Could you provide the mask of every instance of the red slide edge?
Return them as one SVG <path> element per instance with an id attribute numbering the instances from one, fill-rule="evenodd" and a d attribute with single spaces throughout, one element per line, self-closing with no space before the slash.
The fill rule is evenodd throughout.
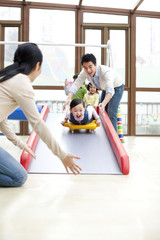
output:
<path id="1" fill-rule="evenodd" d="M 27 141 L 28 146 L 30 147 L 33 152 L 35 151 L 39 138 L 39 137 L 32 129 L 32 131 Z M 25 169 L 28 170 L 29 165 L 32 159 L 32 157 L 29 153 L 24 150 L 23 151 L 20 158 L 20 162 Z M 42 110 L 40 114 L 42 119 L 44 120 L 46 119 L 48 114 L 50 110 L 48 106 L 46 105 L 45 104 L 42 108 Z"/>
<path id="2" fill-rule="evenodd" d="M 118 163 L 121 169 L 122 173 L 126 175 L 129 174 L 129 157 L 125 150 L 123 145 L 120 140 L 109 118 L 106 112 L 102 113 L 99 110 L 99 114 L 104 127 L 111 145 L 115 155 Z"/>

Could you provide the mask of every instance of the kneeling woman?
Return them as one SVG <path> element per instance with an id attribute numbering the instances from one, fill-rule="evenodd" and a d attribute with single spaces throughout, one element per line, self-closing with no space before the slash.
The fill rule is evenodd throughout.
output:
<path id="1" fill-rule="evenodd" d="M 82 125 L 90 123 L 94 118 L 96 121 L 97 126 L 99 123 L 100 125 L 100 119 L 95 109 L 90 105 L 89 105 L 85 107 L 84 101 L 80 99 L 73 99 L 70 104 L 70 108 L 66 113 L 64 121 L 61 122 L 63 126 L 68 120 L 74 124 L 80 124 Z"/>
<path id="2" fill-rule="evenodd" d="M 75 174 L 80 172 L 81 168 L 74 162 L 73 158 L 79 159 L 79 157 L 74 155 L 70 153 L 66 153 L 60 146 L 45 123 L 41 118 L 36 106 L 34 99 L 34 92 L 32 87 L 32 83 L 41 72 L 41 66 L 43 57 L 41 52 L 37 45 L 33 43 L 24 43 L 18 47 L 14 55 L 14 63 L 0 71 L 0 131 L 5 134 L 8 139 L 13 143 L 20 148 L 25 150 L 35 157 L 34 154 L 29 147 L 20 140 L 10 127 L 7 121 L 7 118 L 19 105 L 36 133 L 48 147 L 52 152 L 55 155 L 62 161 L 67 172 L 69 172 L 68 168 Z M 5 150 L 0 147 L 0 186 L 7 187 L 13 187 L 20 186 L 26 181 L 27 177 L 27 173 L 20 163 L 9 154 Z"/>

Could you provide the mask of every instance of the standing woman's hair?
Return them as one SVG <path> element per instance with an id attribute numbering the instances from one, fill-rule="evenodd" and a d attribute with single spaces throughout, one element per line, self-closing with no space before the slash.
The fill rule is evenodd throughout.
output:
<path id="1" fill-rule="evenodd" d="M 41 51 L 35 43 L 25 43 L 19 46 L 18 47 L 14 55 L 14 60 L 13 58 L 14 63 L 11 65 L 7 67 L 2 70 L 0 70 L 0 82 L 7 80 L 20 73 L 27 75 L 29 75 L 34 68 L 37 62 L 40 62 L 41 65 L 43 58 Z"/>

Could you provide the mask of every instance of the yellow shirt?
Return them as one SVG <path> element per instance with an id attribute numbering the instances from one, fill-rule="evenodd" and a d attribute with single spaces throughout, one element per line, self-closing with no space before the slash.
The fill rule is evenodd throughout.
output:
<path id="1" fill-rule="evenodd" d="M 84 95 L 84 96 L 83 100 L 85 104 L 86 105 L 90 104 L 92 106 L 98 106 L 99 102 L 99 95 L 96 93 L 95 93 L 92 95 L 91 95 L 87 93 Z"/>

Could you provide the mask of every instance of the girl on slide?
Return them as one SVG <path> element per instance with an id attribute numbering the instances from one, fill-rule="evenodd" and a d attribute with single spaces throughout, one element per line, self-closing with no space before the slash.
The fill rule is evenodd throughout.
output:
<path id="1" fill-rule="evenodd" d="M 14 63 L 0 71 L 0 131 L 5 134 L 8 139 L 14 144 L 20 148 L 25 150 L 31 154 L 35 158 L 34 154 L 28 146 L 22 142 L 20 140 L 10 127 L 7 121 L 7 117 L 19 106 L 20 106 L 31 125 L 38 136 L 45 142 L 48 147 L 62 162 L 67 172 L 69 172 L 68 168 L 75 174 L 80 173 L 81 169 L 74 161 L 73 158 L 79 159 L 79 157 L 74 155 L 70 153 L 66 153 L 60 146 L 56 141 L 46 124 L 41 118 L 36 106 L 34 99 L 34 92 L 32 87 L 32 83 L 41 72 L 41 66 L 43 57 L 41 52 L 37 45 L 33 43 L 24 43 L 18 47 L 14 55 Z M 18 161 L 2 148 L 0 146 L 0 186 L 7 187 L 13 187 L 20 186 L 24 184 L 27 178 L 27 173 L 23 167 Z"/>
<path id="2" fill-rule="evenodd" d="M 85 107 L 84 101 L 80 99 L 73 99 L 70 104 L 70 108 L 66 113 L 65 119 L 60 123 L 63 125 L 69 120 L 74 124 L 86 124 L 90 123 L 94 118 L 96 121 L 97 126 L 99 123 L 100 125 L 100 120 L 99 116 L 94 108 L 90 105 L 89 105 Z"/>

